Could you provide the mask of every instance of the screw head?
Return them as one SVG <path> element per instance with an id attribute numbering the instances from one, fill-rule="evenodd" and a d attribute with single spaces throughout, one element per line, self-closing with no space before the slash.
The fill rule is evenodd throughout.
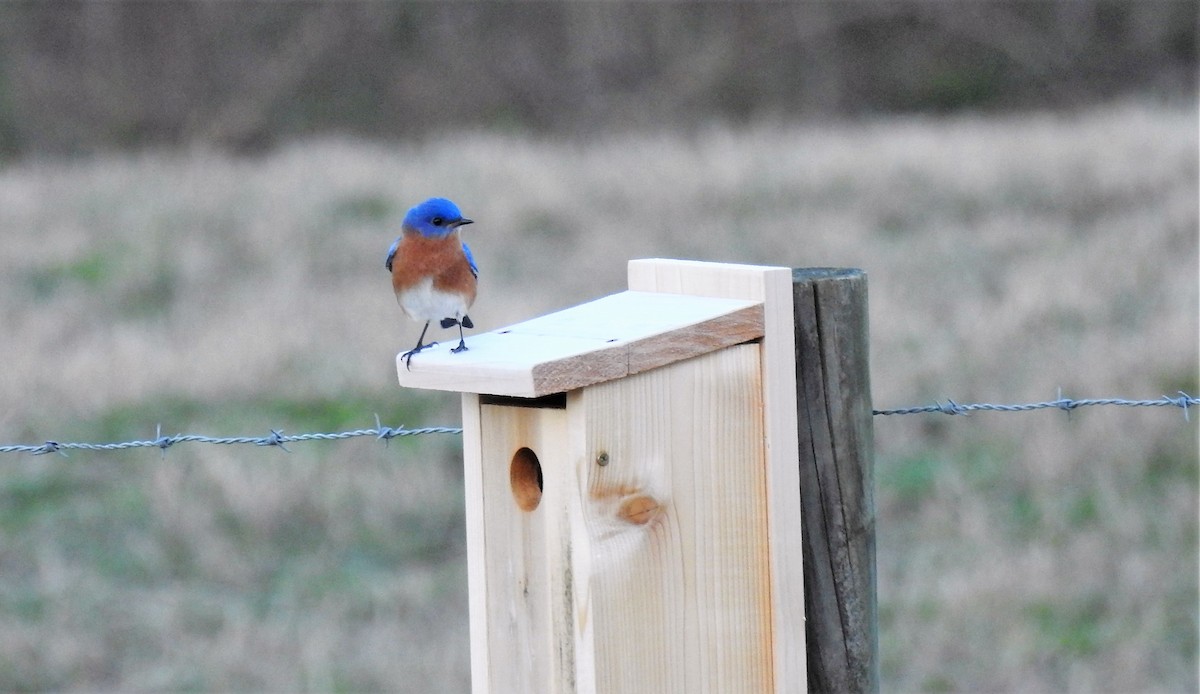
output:
<path id="1" fill-rule="evenodd" d="M 609 462 L 609 454 L 602 451 L 597 455 L 596 462 L 599 466 L 606 466 Z"/>

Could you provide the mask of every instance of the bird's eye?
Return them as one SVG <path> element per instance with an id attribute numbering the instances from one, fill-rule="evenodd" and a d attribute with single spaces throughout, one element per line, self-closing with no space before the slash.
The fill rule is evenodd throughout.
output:
<path id="1" fill-rule="evenodd" d="M 431 223 L 435 226 L 442 226 L 444 221 L 442 217 L 435 217 L 431 219 Z"/>

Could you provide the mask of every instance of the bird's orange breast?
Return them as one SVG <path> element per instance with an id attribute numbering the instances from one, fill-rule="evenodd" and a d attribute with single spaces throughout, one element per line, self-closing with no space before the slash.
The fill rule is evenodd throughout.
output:
<path id="1" fill-rule="evenodd" d="M 431 278 L 433 290 L 460 294 L 469 308 L 476 296 L 477 282 L 464 252 L 459 234 L 455 232 L 442 238 L 429 238 L 416 233 L 403 235 L 393 260 L 392 281 L 394 291 L 398 293 L 416 286 L 427 278 Z"/>

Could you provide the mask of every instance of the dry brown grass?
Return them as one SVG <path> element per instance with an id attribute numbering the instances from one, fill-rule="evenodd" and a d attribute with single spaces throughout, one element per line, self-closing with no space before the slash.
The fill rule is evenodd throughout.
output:
<path id="1" fill-rule="evenodd" d="M 1142 397 L 1198 389 L 1197 106 L 1125 103 L 1079 113 L 713 128 L 692 134 L 626 134 L 568 142 L 467 132 L 425 143 L 299 142 L 261 159 L 236 159 L 201 150 L 16 163 L 0 171 L 0 442 L 149 437 L 153 430 L 238 434 L 364 427 L 377 411 L 389 425 L 457 422 L 454 399 L 395 388 L 392 356 L 416 338 L 392 299 L 381 261 L 406 206 L 433 193 L 452 197 L 478 223 L 466 230 L 484 274 L 473 317 L 483 330 L 621 289 L 628 257 L 660 256 L 793 265 L 858 266 L 870 273 L 874 394 L 880 408 L 943 399 L 1002 402 L 1112 395 Z M 465 582 L 456 440 L 296 444 L 292 454 L 252 448 L 178 447 L 162 460 L 152 451 L 4 459 L 0 478 L 0 688 L 213 689 L 462 691 L 467 677 Z M 877 418 L 880 600 L 884 690 L 1194 690 L 1197 686 L 1197 425 L 1169 410 L 1113 410 Z"/>

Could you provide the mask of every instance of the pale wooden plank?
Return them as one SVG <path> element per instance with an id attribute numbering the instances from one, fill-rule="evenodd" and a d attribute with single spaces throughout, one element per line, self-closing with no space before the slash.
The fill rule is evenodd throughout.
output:
<path id="1" fill-rule="evenodd" d="M 480 495 L 468 502 L 482 505 L 482 530 L 468 556 L 475 564 L 468 573 L 483 572 L 485 601 L 479 608 L 485 613 L 483 633 L 472 632 L 472 653 L 486 651 L 486 674 L 473 674 L 474 691 L 567 693 L 592 691 L 576 678 L 580 663 L 579 646 L 591 643 L 575 620 L 576 581 L 572 574 L 571 546 L 562 539 L 570 534 L 572 495 L 579 497 L 567 477 L 573 471 L 567 456 L 566 412 L 558 409 L 481 405 L 480 410 Z M 540 461 L 545 482 L 541 500 L 533 511 L 522 510 L 514 497 L 510 471 L 514 453 L 524 447 L 531 449 Z M 585 652 L 582 659 L 585 664 L 591 653 Z"/>
<path id="2" fill-rule="evenodd" d="M 568 336 L 601 340 L 631 341 L 705 321 L 747 306 L 750 302 L 726 297 L 713 297 L 716 301 L 702 302 L 686 296 L 640 291 L 624 291 L 546 315 L 527 320 L 497 331 L 544 336 Z"/>
<path id="3" fill-rule="evenodd" d="M 719 296 L 764 302 L 764 335 L 762 342 L 763 398 L 768 456 L 767 475 L 770 526 L 772 537 L 772 616 L 775 636 L 773 645 L 776 691 L 801 691 L 807 681 L 803 564 L 802 512 L 799 494 L 798 439 L 797 426 L 795 342 L 791 269 L 666 259 L 639 259 L 628 262 L 628 281 L 630 290 L 683 293 L 704 296 Z"/>
<path id="4" fill-rule="evenodd" d="M 476 694 L 486 694 L 490 692 L 488 633 L 488 585 L 485 536 L 486 520 L 483 505 L 483 454 L 479 395 L 465 392 L 462 396 L 462 413 L 464 473 L 465 519 L 466 531 L 470 646 L 472 691 Z"/>
<path id="5" fill-rule="evenodd" d="M 789 268 L 672 259 L 635 259 L 628 262 L 627 273 L 629 290 L 722 298 L 731 298 L 755 301 L 764 301 L 766 294 L 763 277 L 771 272 L 786 271 L 790 272 Z"/>
<path id="6" fill-rule="evenodd" d="M 468 338 L 468 351 L 450 354 L 451 343 L 438 345 L 413 357 L 410 368 L 397 356 L 397 370 L 401 386 L 522 397 L 537 397 L 610 380 L 761 337 L 763 329 L 762 307 L 757 301 L 741 299 L 713 298 L 642 292 L 623 292 L 569 309 Z"/>
<path id="7" fill-rule="evenodd" d="M 779 269 L 763 275 L 766 335 L 763 341 L 763 391 L 768 447 L 768 494 L 771 514 L 773 585 L 772 589 L 773 615 L 776 639 L 774 645 L 777 691 L 804 691 L 808 689 L 804 569 L 802 547 L 802 508 L 798 459 L 797 406 L 795 396 L 796 371 L 795 356 L 795 336 L 790 269 Z"/>
<path id="8" fill-rule="evenodd" d="M 617 692 L 764 692 L 773 689 L 772 655 L 771 576 L 759 346 L 741 345 L 568 394 L 567 409 L 576 459 L 589 467 L 584 503 L 591 560 L 590 594 L 595 646 L 596 690 Z"/>

